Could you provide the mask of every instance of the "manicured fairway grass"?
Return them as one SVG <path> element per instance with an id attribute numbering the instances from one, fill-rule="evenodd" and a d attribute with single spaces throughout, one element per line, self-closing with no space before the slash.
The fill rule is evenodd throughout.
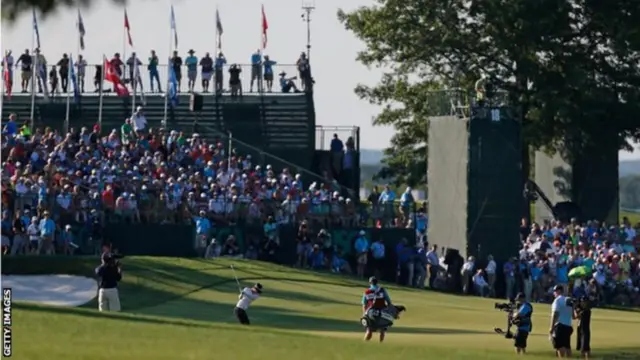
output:
<path id="1" fill-rule="evenodd" d="M 126 359 L 137 360 L 182 359 L 343 360 L 412 359 L 504 359 L 514 357 L 511 342 L 493 333 L 493 326 L 504 326 L 504 313 L 493 310 L 493 300 L 454 296 L 388 286 L 394 302 L 408 306 L 408 311 L 393 327 L 384 344 L 362 342 L 363 331 L 358 321 L 361 311 L 359 303 L 364 283 L 332 275 L 305 272 L 258 262 L 233 261 L 243 286 L 259 281 L 266 287 L 263 296 L 248 311 L 254 324 L 248 328 L 237 325 L 232 314 L 238 290 L 227 260 L 216 261 L 146 258 L 126 258 L 124 262 L 125 280 L 121 288 L 123 314 L 99 314 L 94 303 L 82 308 L 55 308 L 20 303 L 14 310 L 14 359 L 91 359 Z M 593 336 L 594 358 L 639 359 L 640 352 L 640 312 L 596 309 L 594 313 Z M 90 273 L 96 264 L 94 259 L 53 258 L 46 260 L 33 259 L 5 261 L 4 272 L 26 272 L 23 261 L 31 261 L 32 272 L 44 272 L 47 267 L 62 273 Z M 534 331 L 529 340 L 530 358 L 549 358 L 552 353 L 547 336 L 549 309 L 548 305 L 534 305 Z"/>

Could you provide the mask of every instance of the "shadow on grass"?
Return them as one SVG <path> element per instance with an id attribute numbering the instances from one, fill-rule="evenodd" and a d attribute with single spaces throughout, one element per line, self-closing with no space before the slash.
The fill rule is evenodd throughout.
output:
<path id="1" fill-rule="evenodd" d="M 636 360 L 640 359 L 640 347 L 622 347 L 620 348 L 592 349 L 590 359 L 609 360 Z M 552 350 L 547 352 L 539 351 L 533 351 L 527 353 L 535 356 L 545 356 L 551 358 Z"/>

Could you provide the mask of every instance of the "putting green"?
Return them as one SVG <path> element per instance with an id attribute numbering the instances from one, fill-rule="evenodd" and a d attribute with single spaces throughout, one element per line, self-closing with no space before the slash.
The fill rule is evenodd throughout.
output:
<path id="1" fill-rule="evenodd" d="M 266 287 L 263 295 L 248 311 L 254 325 L 247 327 L 237 325 L 232 313 L 238 290 L 228 260 L 213 261 L 139 257 L 124 259 L 124 281 L 121 286 L 122 314 L 98 314 L 94 303 L 81 308 L 58 308 L 19 303 L 14 310 L 14 358 L 19 359 L 129 359 L 134 360 L 155 359 L 259 359 L 322 360 L 337 359 L 354 360 L 399 359 L 423 357 L 446 359 L 506 359 L 514 356 L 511 342 L 493 333 L 493 326 L 504 326 L 505 315 L 493 309 L 493 300 L 455 296 L 387 286 L 394 303 L 403 304 L 409 309 L 391 330 L 384 344 L 362 342 L 363 330 L 358 321 L 361 312 L 360 297 L 365 283 L 334 275 L 306 272 L 259 262 L 233 261 L 243 287 L 258 281 Z M 640 312 L 595 309 L 593 317 L 592 332 L 593 358 L 639 359 L 640 355 L 638 336 L 640 328 Z M 12 273 L 33 273 L 52 272 L 85 275 L 95 267 L 95 259 L 67 258 L 32 259 L 5 261 L 5 271 Z M 549 305 L 534 305 L 534 330 L 529 339 L 529 356 L 537 358 L 551 358 L 552 352 L 547 336 Z M 29 267 L 20 261 L 31 262 Z"/>

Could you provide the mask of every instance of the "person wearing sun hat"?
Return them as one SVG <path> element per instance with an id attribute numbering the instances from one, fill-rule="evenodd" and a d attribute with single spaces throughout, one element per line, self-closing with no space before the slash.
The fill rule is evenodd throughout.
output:
<path id="1" fill-rule="evenodd" d="M 194 56 L 195 52 L 192 48 L 188 52 L 188 56 L 185 58 L 184 63 L 187 68 L 188 88 L 189 92 L 193 92 L 197 76 L 197 72 L 198 60 L 196 56 Z"/>

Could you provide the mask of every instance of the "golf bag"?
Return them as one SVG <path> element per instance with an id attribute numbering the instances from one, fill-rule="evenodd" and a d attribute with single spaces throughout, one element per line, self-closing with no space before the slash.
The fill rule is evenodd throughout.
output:
<path id="1" fill-rule="evenodd" d="M 366 312 L 360 320 L 363 327 L 368 328 L 372 330 L 385 330 L 392 326 L 395 320 L 399 318 L 400 313 L 406 311 L 406 307 L 401 305 L 393 305 L 383 309 L 370 309 L 366 311 Z"/>

